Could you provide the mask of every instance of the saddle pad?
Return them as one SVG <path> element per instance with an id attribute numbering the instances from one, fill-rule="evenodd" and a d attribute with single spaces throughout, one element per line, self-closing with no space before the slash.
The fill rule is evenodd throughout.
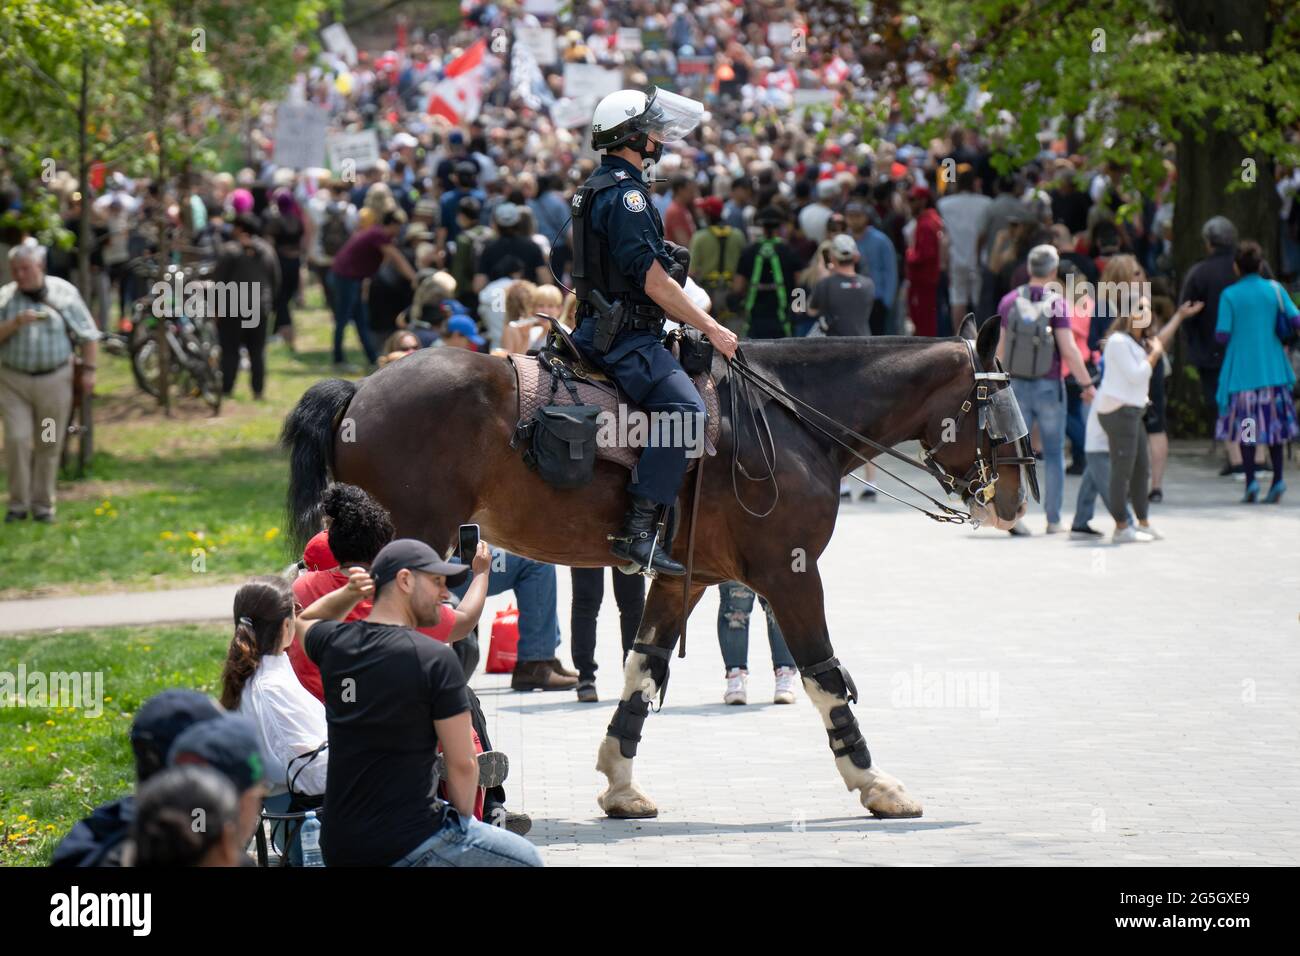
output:
<path id="1" fill-rule="evenodd" d="M 518 421 L 529 420 L 539 407 L 552 404 L 571 405 L 574 401 L 562 383 L 552 397 L 551 388 L 552 378 L 537 356 L 512 353 L 509 358 L 517 377 Z M 720 404 L 713 376 L 707 372 L 693 378 L 693 383 L 703 399 L 706 411 L 705 452 L 711 456 L 716 454 L 716 445 L 720 432 Z M 630 410 L 636 408 L 619 389 L 616 394 L 611 386 L 601 387 L 575 378 L 572 382 L 582 403 L 596 405 L 616 416 L 619 403 L 627 404 Z M 637 462 L 641 448 L 597 442 L 596 458 L 613 462 L 630 470 Z M 689 472 L 697 459 L 688 457 L 687 467 Z"/>

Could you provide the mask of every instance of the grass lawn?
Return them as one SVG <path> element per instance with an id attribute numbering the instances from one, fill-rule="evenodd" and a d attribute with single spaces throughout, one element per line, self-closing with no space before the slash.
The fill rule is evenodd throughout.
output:
<path id="1" fill-rule="evenodd" d="M 156 693 L 172 687 L 192 687 L 216 697 L 229 634 L 224 625 L 190 625 L 143 628 L 115 628 L 0 639 L 0 669 L 14 674 L 21 663 L 28 672 L 102 672 L 102 715 L 93 718 L 72 707 L 0 706 L 0 865 L 44 865 L 71 826 L 95 807 L 128 793 L 134 788 L 134 765 L 127 734 L 138 705 Z"/>
<path id="2" fill-rule="evenodd" d="M 287 460 L 275 444 L 284 417 L 311 383 L 330 374 L 330 322 L 314 285 L 308 295 L 308 308 L 295 313 L 300 351 L 296 357 L 278 342 L 269 346 L 265 401 L 252 402 L 246 372 L 240 372 L 234 399 L 226 402 L 217 418 L 198 400 L 185 400 L 165 419 L 158 404 L 136 388 L 126 358 L 101 354 L 96 407 L 96 457 L 87 479 L 60 483 L 57 523 L 49 527 L 30 521 L 0 526 L 0 551 L 5 557 L 0 599 L 77 592 L 200 586 L 278 570 L 291 560 L 282 533 L 284 499 L 288 481 Z M 353 337 L 347 341 L 350 358 L 363 358 Z"/>

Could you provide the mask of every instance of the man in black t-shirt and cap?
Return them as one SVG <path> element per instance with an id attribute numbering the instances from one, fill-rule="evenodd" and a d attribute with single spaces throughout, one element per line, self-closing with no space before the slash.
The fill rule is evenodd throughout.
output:
<path id="1" fill-rule="evenodd" d="M 381 549 L 369 566 L 376 593 L 370 617 L 361 621 L 316 623 L 304 637 L 305 652 L 320 668 L 327 716 L 330 756 L 322 831 L 322 851 L 329 866 L 541 866 L 541 855 L 525 838 L 474 819 L 473 810 L 479 778 L 463 669 L 451 648 L 414 630 L 437 625 L 450 586 L 461 584 L 471 570 L 464 564 L 442 560 L 427 544 L 411 539 L 396 539 Z M 446 768 L 449 803 L 436 797 L 435 757 L 440 743 Z"/>

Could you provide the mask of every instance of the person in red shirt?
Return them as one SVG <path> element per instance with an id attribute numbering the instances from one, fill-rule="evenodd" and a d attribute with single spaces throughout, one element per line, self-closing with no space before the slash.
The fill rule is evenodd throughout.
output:
<path id="1" fill-rule="evenodd" d="M 348 581 L 347 569 L 358 566 L 368 568 L 375 555 L 396 536 L 388 512 L 362 488 L 335 482 L 322 494 L 321 510 L 328 528 L 314 536 L 305 548 L 303 559 L 307 569 L 292 582 L 295 601 L 304 607 Z M 488 590 L 491 555 L 487 544 L 482 542 L 473 562 L 474 577 L 456 609 L 447 604 L 441 605 L 441 620 L 437 626 L 417 629 L 431 638 L 452 644 L 469 634 L 479 622 Z M 499 782 L 487 788 L 476 804 L 476 815 L 491 822 L 499 816 L 513 833 L 526 833 L 532 824 L 527 815 L 504 811 L 505 793 Z M 310 659 L 297 641 L 287 650 L 292 668 L 305 689 L 325 703 L 319 668 Z M 476 743 L 481 753 L 492 750 L 484 718 L 476 696 L 470 691 L 471 714 Z M 368 597 L 354 607 L 344 621 L 368 619 L 374 603 Z"/>
<path id="2" fill-rule="evenodd" d="M 909 284 L 908 299 L 909 315 L 915 327 L 915 335 L 933 337 L 937 335 L 937 295 L 941 272 L 941 237 L 943 230 L 942 220 L 935 208 L 931 191 L 923 186 L 916 186 L 911 191 L 909 201 L 915 221 L 915 232 L 906 254 L 906 276 Z"/>
<path id="3" fill-rule="evenodd" d="M 679 174 L 672 179 L 672 199 L 664 215 L 664 238 L 679 245 L 689 248 L 691 240 L 696 230 L 696 224 L 692 211 L 696 193 L 696 185 L 687 175 Z"/>

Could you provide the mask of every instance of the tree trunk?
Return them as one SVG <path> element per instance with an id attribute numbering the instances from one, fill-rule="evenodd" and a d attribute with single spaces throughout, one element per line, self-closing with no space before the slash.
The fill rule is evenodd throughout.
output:
<path id="1" fill-rule="evenodd" d="M 1279 239 L 1279 208 L 1272 157 L 1249 153 L 1237 134 L 1213 129 L 1214 114 L 1194 126 L 1186 125 L 1178 129 L 1174 238 L 1174 272 L 1179 285 L 1193 264 L 1206 254 L 1200 231 L 1207 220 L 1219 214 L 1235 223 L 1239 237 L 1259 240 L 1270 263 L 1278 265 Z M 1179 30 L 1179 47 L 1184 53 L 1265 53 L 1271 41 L 1268 0 L 1235 0 L 1231 4 L 1215 0 L 1172 0 L 1173 20 Z M 1169 430 L 1173 437 L 1209 437 L 1200 386 L 1185 363 L 1185 344 L 1180 336 L 1173 354 L 1174 373 L 1167 385 Z M 1234 31 L 1240 34 L 1240 43 L 1227 41 Z"/>
<path id="2" fill-rule="evenodd" d="M 1259 240 L 1271 265 L 1278 266 L 1279 208 L 1272 157 L 1249 153 L 1236 134 L 1212 129 L 1212 116 L 1194 127 L 1180 127 L 1176 161 L 1178 173 L 1174 228 L 1174 258 L 1178 276 L 1185 276 L 1188 268 L 1205 254 L 1200 229 L 1211 216 L 1224 215 L 1236 225 L 1240 237 Z M 1175 20 L 1181 28 L 1180 45 L 1185 52 L 1266 53 L 1271 37 L 1267 0 L 1235 0 L 1227 5 L 1218 0 L 1174 0 Z M 1241 42 L 1229 43 L 1226 38 L 1235 31 L 1241 35 Z M 1228 192 L 1229 184 L 1243 182 L 1247 185 Z"/>
<path id="3" fill-rule="evenodd" d="M 87 134 L 88 109 L 89 65 L 88 53 L 83 50 L 78 105 L 78 180 L 81 197 L 78 226 L 77 283 L 83 301 L 91 303 L 90 272 L 90 259 L 92 239 L 91 218 L 91 206 Z"/>
<path id="4" fill-rule="evenodd" d="M 170 250 L 166 225 L 165 187 L 167 170 L 166 155 L 166 126 L 169 73 L 165 73 L 163 58 L 174 55 L 161 30 L 166 29 L 155 22 L 150 27 L 150 83 L 157 154 L 157 181 L 161 200 L 155 212 L 158 230 L 158 259 L 163 270 L 160 278 L 165 279 Z M 170 350 L 166 339 L 167 321 L 165 317 L 156 324 L 155 343 L 159 364 L 159 384 L 160 400 L 165 416 L 171 416 L 170 391 Z"/>

